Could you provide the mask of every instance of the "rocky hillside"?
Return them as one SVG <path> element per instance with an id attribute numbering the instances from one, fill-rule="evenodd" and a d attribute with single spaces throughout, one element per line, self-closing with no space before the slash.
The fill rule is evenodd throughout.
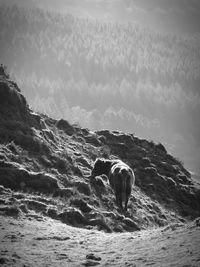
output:
<path id="1" fill-rule="evenodd" d="M 127 134 L 116 131 L 110 132 L 106 130 L 94 132 L 76 125 L 71 125 L 63 119 L 57 120 L 50 118 L 46 115 L 37 113 L 30 109 L 26 100 L 15 82 L 10 79 L 2 65 L 0 71 L 0 196 L 0 215 L 23 216 L 28 217 L 42 215 L 69 225 L 91 229 L 103 230 L 107 232 L 115 232 L 132 231 L 159 226 L 164 226 L 170 223 L 184 222 L 200 216 L 200 190 L 197 184 L 191 179 L 190 174 L 183 166 L 181 162 L 168 153 L 163 145 L 141 139 L 131 134 Z M 127 213 L 122 213 L 117 209 L 113 192 L 110 187 L 106 176 L 91 177 L 90 172 L 97 157 L 114 159 L 120 158 L 132 167 L 136 175 L 136 185 L 132 192 Z"/>

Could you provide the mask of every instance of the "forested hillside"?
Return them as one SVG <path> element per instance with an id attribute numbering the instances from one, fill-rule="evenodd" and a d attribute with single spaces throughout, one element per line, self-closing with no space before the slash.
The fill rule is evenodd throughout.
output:
<path id="1" fill-rule="evenodd" d="M 114 129 L 135 133 L 146 138 L 164 142 L 171 151 L 181 158 L 187 165 L 196 168 L 199 163 L 199 145 L 200 127 L 199 123 L 200 101 L 199 91 L 200 75 L 200 41 L 198 36 L 188 37 L 180 37 L 169 35 L 162 35 L 142 28 L 134 24 L 121 24 L 107 23 L 86 19 L 76 18 L 69 14 L 64 15 L 53 13 L 38 9 L 25 9 L 14 6 L 12 8 L 0 7 L 0 42 L 1 46 L 0 57 L 1 62 L 8 66 L 9 71 L 22 89 L 30 104 L 35 109 L 56 118 L 65 118 L 72 122 L 78 122 L 82 125 L 95 130 L 103 128 Z"/>

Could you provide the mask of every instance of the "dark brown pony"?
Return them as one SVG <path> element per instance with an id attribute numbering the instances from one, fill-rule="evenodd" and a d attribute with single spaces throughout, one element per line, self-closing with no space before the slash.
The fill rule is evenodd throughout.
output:
<path id="1" fill-rule="evenodd" d="M 107 175 L 111 186 L 115 192 L 116 200 L 117 205 L 123 210 L 127 211 L 127 206 L 129 198 L 131 193 L 132 187 L 135 181 L 135 176 L 132 169 L 125 163 L 123 161 L 119 160 L 111 160 L 97 159 L 95 162 L 91 175 L 95 176 L 103 174 Z M 123 206 L 123 202 L 125 202 L 124 209 Z"/>

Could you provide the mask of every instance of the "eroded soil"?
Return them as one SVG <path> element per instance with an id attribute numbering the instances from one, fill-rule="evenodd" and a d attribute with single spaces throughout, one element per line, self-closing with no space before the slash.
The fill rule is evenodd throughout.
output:
<path id="1" fill-rule="evenodd" d="M 99 231 L 82 229 L 69 226 L 58 221 L 38 215 L 33 212 L 27 217 L 16 218 L 5 216 L 0 216 L 0 264 L 7 266 L 93 266 L 97 265 L 102 266 L 179 266 L 200 266 L 200 222 L 197 218 L 194 222 L 187 224 L 172 224 L 166 227 L 141 231 L 132 233 L 112 233 L 110 234 Z"/>

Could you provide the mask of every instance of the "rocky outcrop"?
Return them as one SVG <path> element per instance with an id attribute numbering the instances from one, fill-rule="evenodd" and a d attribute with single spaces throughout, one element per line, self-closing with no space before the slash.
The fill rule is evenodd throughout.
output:
<path id="1" fill-rule="evenodd" d="M 25 119 L 27 114 L 28 106 L 28 105 L 25 98 L 21 93 L 20 89 L 18 87 L 15 82 L 11 81 L 8 74 L 7 74 L 5 69 L 1 64 L 0 69 L 0 108 L 1 120 L 7 120 L 8 118 L 12 120 L 18 120 Z"/>
<path id="2" fill-rule="evenodd" d="M 16 209 L 17 216 L 21 214 L 29 216 L 30 211 L 40 212 L 44 215 L 70 225 L 92 229 L 97 229 L 111 232 L 134 231 L 151 227 L 167 225 L 171 223 L 189 220 L 200 216 L 200 190 L 191 178 L 189 173 L 178 160 L 168 153 L 163 145 L 154 143 L 137 137 L 132 134 L 126 134 L 116 131 L 111 132 L 107 130 L 94 132 L 69 123 L 62 119 L 57 121 L 45 115 L 36 113 L 30 109 L 24 97 L 15 83 L 10 79 L 1 65 L 0 72 L 0 187 L 2 194 L 0 199 L 1 213 L 10 214 Z M 90 177 L 94 162 L 97 157 L 113 159 L 119 158 L 128 164 L 134 170 L 136 177 L 136 185 L 133 189 L 128 208 L 128 212 L 122 213 L 117 208 L 113 192 L 105 175 Z M 6 203 L 5 199 L 10 199 Z"/>

